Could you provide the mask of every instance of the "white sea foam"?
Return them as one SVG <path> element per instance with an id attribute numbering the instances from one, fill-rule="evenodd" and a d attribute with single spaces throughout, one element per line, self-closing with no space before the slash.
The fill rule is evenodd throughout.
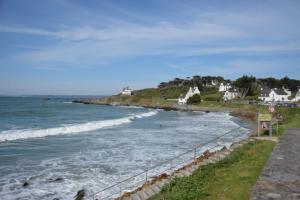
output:
<path id="1" fill-rule="evenodd" d="M 42 137 L 58 135 L 69 134 L 74 134 L 78 133 L 91 131 L 104 128 L 107 128 L 120 125 L 129 123 L 133 121 L 135 119 L 139 119 L 152 116 L 157 114 L 159 112 L 155 110 L 156 111 L 152 111 L 145 113 L 143 113 L 117 119 L 98 121 L 94 121 L 80 124 L 70 125 L 66 125 L 59 127 L 44 129 L 31 129 L 13 130 L 9 130 L 0 132 L 0 142 L 17 140 L 20 139 L 38 138 Z"/>
<path id="2" fill-rule="evenodd" d="M 147 169 L 152 166 L 159 166 L 148 171 L 148 178 L 164 173 L 168 174 L 192 161 L 195 152 L 191 152 L 177 158 L 168 164 L 165 161 L 177 156 L 199 144 L 204 143 L 225 133 L 230 130 L 235 129 L 237 125 L 234 121 L 230 121 L 230 116 L 225 113 L 208 113 L 196 115 L 180 112 L 164 112 L 161 116 L 151 119 L 143 131 L 138 127 L 133 126 L 122 128 L 122 135 L 116 134 L 111 136 L 118 139 L 102 139 L 102 136 L 114 133 L 115 130 L 107 131 L 103 131 L 103 135 L 94 134 L 88 136 L 93 138 L 87 147 L 82 148 L 82 143 L 78 142 L 76 151 L 69 151 L 59 153 L 55 157 L 35 151 L 34 154 L 45 156 L 35 165 L 28 167 L 28 163 L 32 163 L 32 157 L 25 157 L 32 154 L 28 151 L 18 159 L 16 164 L 0 166 L 0 172 L 3 171 L 0 177 L 0 181 L 3 185 L 0 189 L 0 194 L 2 198 L 7 200 L 22 199 L 34 200 L 45 199 L 52 199 L 57 198 L 67 200 L 72 200 L 77 191 L 84 188 L 88 196 L 118 182 L 140 173 L 142 170 Z M 238 141 L 248 133 L 247 129 L 241 128 L 221 138 L 216 142 L 212 142 L 196 150 L 197 156 L 207 150 L 214 151 L 222 149 L 224 146 L 228 148 L 233 142 Z M 122 184 L 121 189 L 134 190 L 145 179 L 145 174 L 142 174 Z M 155 110 L 147 113 L 136 114 L 115 120 L 126 121 L 138 120 L 141 118 L 154 115 L 159 111 Z M 119 184 L 117 186 L 99 193 L 101 198 L 111 195 L 120 193 Z M 31 184 L 25 190 L 22 186 L 25 180 Z M 63 178 L 63 181 L 54 182 L 48 181 L 59 177 Z M 21 148 L 23 144 L 12 145 Z M 157 128 L 157 124 L 162 124 L 161 128 Z M 9 161 L 10 160 L 2 157 L 1 163 L 4 159 Z M 11 144 L 7 143 L 2 145 L 4 146 Z M 9 169 L 10 173 L 4 173 Z"/>

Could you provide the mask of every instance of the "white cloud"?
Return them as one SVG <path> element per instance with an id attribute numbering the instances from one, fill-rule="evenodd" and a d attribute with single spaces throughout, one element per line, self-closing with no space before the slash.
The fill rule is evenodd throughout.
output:
<path id="1" fill-rule="evenodd" d="M 66 30 L 56 31 L 51 31 L 32 28 L 22 27 L 0 27 L 0 31 L 7 32 L 39 35 L 56 37 L 60 39 L 77 41 L 80 40 L 96 40 L 100 41 L 115 40 L 113 41 L 120 40 L 125 41 L 129 40 L 133 41 L 140 40 L 186 40 L 184 41 L 190 40 L 191 41 L 207 39 L 209 40 L 221 38 L 245 37 L 249 34 L 247 34 L 230 27 L 224 26 L 219 24 L 207 23 L 202 23 L 195 22 L 191 23 L 181 24 L 164 23 L 160 23 L 155 26 L 127 25 L 120 25 L 112 27 L 102 28 L 97 28 L 89 26 L 83 26 L 76 28 Z"/>
<path id="2" fill-rule="evenodd" d="M 35 35 L 50 36 L 58 36 L 58 33 L 53 32 L 45 30 L 33 28 L 23 27 L 12 27 L 4 26 L 0 26 L 0 32 L 7 32 L 23 34 L 31 34 Z"/>
<path id="3" fill-rule="evenodd" d="M 300 34 L 299 22 L 290 17 L 297 15 L 294 9 L 282 9 L 278 6 L 273 8 L 264 10 L 262 9 L 250 8 L 246 11 L 234 10 L 218 9 L 214 12 L 210 10 L 204 11 L 199 11 L 195 8 L 187 7 L 180 12 L 184 13 L 191 12 L 190 16 L 182 20 L 157 21 L 156 23 L 146 24 L 135 24 L 125 20 L 116 20 L 107 15 L 108 21 L 115 21 L 118 23 L 106 23 L 100 26 L 94 25 L 81 25 L 55 30 L 46 30 L 37 28 L 19 27 L 0 27 L 0 31 L 21 34 L 28 34 L 54 38 L 53 45 L 44 47 L 38 51 L 30 51 L 14 56 L 14 59 L 34 65 L 44 66 L 48 65 L 77 66 L 91 66 L 105 64 L 133 57 L 144 56 L 162 55 L 182 57 L 187 56 L 226 54 L 259 54 L 283 52 L 299 51 L 300 38 L 295 37 Z M 85 16 L 102 17 L 106 17 L 93 12 L 89 13 L 85 8 L 79 7 L 75 4 L 66 3 L 66 6 L 70 6 L 76 10 L 82 11 Z M 136 16 L 127 10 L 113 9 L 133 18 L 142 16 Z M 107 4 L 106 7 L 110 7 L 113 5 Z M 149 15 L 145 17 L 149 20 Z"/>

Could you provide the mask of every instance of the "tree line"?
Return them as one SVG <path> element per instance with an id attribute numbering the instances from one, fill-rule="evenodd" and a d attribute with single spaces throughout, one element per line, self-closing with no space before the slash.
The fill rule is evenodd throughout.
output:
<path id="1" fill-rule="evenodd" d="M 253 76 L 244 75 L 240 77 L 235 80 L 224 79 L 224 77 L 220 76 L 201 76 L 197 75 L 192 77 L 180 78 L 175 78 L 167 82 L 162 82 L 157 86 L 160 88 L 171 87 L 178 86 L 176 87 L 185 86 L 192 86 L 190 87 L 197 86 L 201 90 L 205 90 L 205 88 L 212 86 L 212 83 L 216 83 L 218 85 L 221 83 L 231 83 L 233 87 L 237 88 L 243 97 L 248 96 L 252 96 L 259 95 L 261 87 L 265 86 L 271 88 L 280 88 L 284 87 L 290 90 L 294 93 L 298 91 L 300 84 L 300 80 L 292 79 L 286 76 L 280 79 L 271 77 L 263 78 L 257 78 Z"/>

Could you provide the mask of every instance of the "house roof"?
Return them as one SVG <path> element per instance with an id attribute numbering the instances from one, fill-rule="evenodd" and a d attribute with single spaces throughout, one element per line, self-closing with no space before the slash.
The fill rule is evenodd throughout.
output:
<path id="1" fill-rule="evenodd" d="M 287 95 L 287 94 L 283 89 L 279 88 L 274 88 L 276 89 L 273 89 L 276 94 L 281 95 Z"/>
<path id="2" fill-rule="evenodd" d="M 268 97 L 270 93 L 272 90 L 278 95 L 287 95 L 287 93 L 281 88 L 277 88 L 271 89 L 265 86 L 264 85 L 261 89 L 260 96 L 263 97 Z"/>
<path id="3" fill-rule="evenodd" d="M 192 90 L 193 94 L 197 89 L 199 91 L 198 87 L 193 87 Z"/>
<path id="4" fill-rule="evenodd" d="M 260 96 L 264 97 L 268 97 L 271 91 L 271 89 L 269 87 L 265 86 L 264 85 L 261 89 Z"/>

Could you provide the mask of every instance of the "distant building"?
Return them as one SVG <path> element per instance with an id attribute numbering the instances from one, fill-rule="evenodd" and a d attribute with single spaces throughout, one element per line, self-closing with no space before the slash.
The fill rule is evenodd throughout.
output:
<path id="1" fill-rule="evenodd" d="M 132 91 L 129 87 L 128 85 L 127 87 L 123 88 L 121 95 L 122 93 L 122 95 L 131 96 L 132 95 Z"/>
<path id="2" fill-rule="evenodd" d="M 218 85 L 218 81 L 216 80 L 211 80 L 211 82 L 210 83 L 206 83 L 206 86 L 209 87 L 216 87 Z"/>
<path id="3" fill-rule="evenodd" d="M 231 84 L 229 83 L 221 83 L 219 87 L 219 92 L 224 92 L 232 88 Z"/>
<path id="4" fill-rule="evenodd" d="M 284 87 L 282 88 L 286 94 L 290 97 L 291 95 L 291 91 L 288 89 Z"/>
<path id="5" fill-rule="evenodd" d="M 200 91 L 199 91 L 198 87 L 190 87 L 189 90 L 185 96 L 181 95 L 178 99 L 178 104 L 181 105 L 186 104 L 188 99 L 193 96 L 193 95 L 198 94 L 200 95 Z"/>
<path id="6" fill-rule="evenodd" d="M 275 88 L 271 89 L 267 87 L 262 87 L 261 90 L 260 96 L 258 98 L 264 102 L 285 102 L 289 101 L 288 97 L 290 96 L 284 89 L 280 88 Z"/>
<path id="7" fill-rule="evenodd" d="M 291 101 L 295 102 L 300 101 L 300 87 L 299 89 L 295 96 Z"/>
<path id="8" fill-rule="evenodd" d="M 236 98 L 236 96 L 237 98 L 239 94 L 237 90 L 238 89 L 229 89 L 225 91 L 223 98 L 224 101 L 229 101 Z"/>

